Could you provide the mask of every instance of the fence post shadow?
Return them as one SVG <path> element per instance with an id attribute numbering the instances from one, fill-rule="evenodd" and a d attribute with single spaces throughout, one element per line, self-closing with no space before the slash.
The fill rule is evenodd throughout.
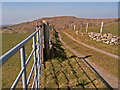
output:
<path id="1" fill-rule="evenodd" d="M 87 73 L 82 67 L 77 60 L 78 57 L 74 55 L 73 54 L 70 58 L 69 56 L 69 59 L 74 58 L 75 61 L 79 67 L 84 73 L 90 81 L 90 82 L 85 83 L 83 79 L 83 82 L 81 84 L 78 80 L 78 84 L 75 86 L 82 86 L 84 88 L 86 88 L 84 87 L 90 83 L 92 83 L 95 88 L 98 89 L 94 83 L 93 81 L 97 80 L 95 79 L 92 80 Z M 84 58 L 85 59 L 92 56 L 93 55 L 88 55 L 84 57 L 79 57 L 79 59 L 83 59 Z"/>

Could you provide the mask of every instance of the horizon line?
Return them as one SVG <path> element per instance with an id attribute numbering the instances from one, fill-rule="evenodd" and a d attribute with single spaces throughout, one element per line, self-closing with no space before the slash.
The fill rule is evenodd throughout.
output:
<path id="1" fill-rule="evenodd" d="M 94 18 L 90 17 L 92 18 L 88 17 L 83 17 L 71 16 L 61 16 L 57 15 L 59 16 L 47 16 L 34 19 L 22 21 L 17 23 L 9 24 L 2 24 L 2 26 L 7 25 L 14 25 L 24 23 L 30 22 L 40 19 L 44 18 L 48 18 L 61 17 L 72 17 L 85 19 L 119 19 L 119 17 L 114 17 L 102 18 Z"/>

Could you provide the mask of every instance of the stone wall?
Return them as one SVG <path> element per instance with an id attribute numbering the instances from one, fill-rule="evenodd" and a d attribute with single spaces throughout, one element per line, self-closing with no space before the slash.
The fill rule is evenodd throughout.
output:
<path id="1" fill-rule="evenodd" d="M 101 42 L 112 45 L 120 45 L 120 37 L 115 36 L 112 34 L 111 33 L 105 34 L 102 35 L 101 33 L 92 32 L 88 33 L 88 34 L 90 38 L 90 39 L 95 40 L 99 42 Z"/>

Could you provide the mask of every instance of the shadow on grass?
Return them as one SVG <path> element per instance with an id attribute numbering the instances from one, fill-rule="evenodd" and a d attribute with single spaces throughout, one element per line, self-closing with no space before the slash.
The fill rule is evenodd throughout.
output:
<path id="1" fill-rule="evenodd" d="M 50 51 L 51 56 L 50 54 L 51 59 L 54 58 L 58 58 L 64 61 L 66 58 L 67 60 L 67 56 L 65 51 L 66 50 L 62 48 L 62 44 L 59 39 L 58 32 L 56 32 L 54 40 L 51 41 L 52 47 Z M 53 56 L 53 54 L 54 54 L 54 55 Z"/>
<path id="2" fill-rule="evenodd" d="M 86 88 L 84 87 L 91 83 L 93 84 L 94 88 L 98 89 L 94 83 L 94 82 L 96 79 L 95 78 L 92 80 L 87 73 L 78 62 L 76 59 L 78 57 L 74 56 L 71 56 L 68 60 L 67 58 L 67 62 L 71 69 L 72 73 L 76 79 L 77 82 L 76 87 L 81 86 L 82 88 Z M 79 67 L 90 81 L 82 80 L 84 81 L 79 81 L 80 76 L 79 78 L 77 74 L 78 72 L 75 71 L 74 68 L 69 59 L 72 58 L 74 58 L 75 62 L 76 60 L 76 65 L 80 66 Z M 62 63 L 62 61 L 58 58 L 56 59 L 58 60 L 60 67 L 61 65 L 61 71 L 58 72 L 61 72 L 63 74 L 66 79 L 67 87 L 69 89 L 73 86 L 70 86 L 70 79 L 71 79 L 73 78 L 68 78 L 68 76 L 66 72 L 66 70 L 69 68 L 65 68 Z M 58 77 L 55 72 L 56 72 L 55 69 L 55 67 L 52 61 L 50 61 L 51 65 L 52 65 L 52 69 L 54 73 L 54 76 L 56 80 L 55 81 L 58 88 L 59 88 L 59 84 Z M 90 56 L 85 56 L 87 57 L 91 56 L 89 55 Z"/>
<path id="3" fill-rule="evenodd" d="M 79 85 L 83 87 L 84 89 L 85 85 L 86 85 L 90 83 L 92 83 L 95 88 L 97 88 L 95 84 L 92 82 L 97 79 L 91 80 L 91 78 L 89 76 L 82 67 L 79 63 L 76 58 L 78 58 L 77 56 L 73 55 L 70 57 L 68 57 L 70 58 L 68 59 L 74 58 L 75 61 L 79 67 L 84 73 L 91 82 L 87 82 L 86 84 L 83 80 L 83 83 L 79 83 L 78 81 L 77 87 Z M 88 55 L 84 57 L 78 57 L 80 58 L 78 59 L 83 59 L 84 58 L 85 59 L 92 56 L 93 55 Z M 68 62 L 72 69 L 74 68 L 72 67 L 69 60 L 68 61 Z M 77 77 L 76 76 L 76 78 L 77 78 Z"/>
<path id="4" fill-rule="evenodd" d="M 78 57 L 80 58 L 78 59 L 83 59 L 84 58 L 85 59 L 92 56 L 93 55 L 88 55 L 84 57 Z M 74 58 L 78 58 L 77 56 L 73 55 L 68 58 L 69 59 Z"/>
<path id="5" fill-rule="evenodd" d="M 85 85 L 86 85 L 90 83 L 92 83 L 95 88 L 97 89 L 97 88 L 93 81 L 97 79 L 92 80 L 82 67 L 78 62 L 75 57 L 74 59 L 78 65 L 81 70 L 83 71 L 86 76 L 90 81 L 91 82 L 83 83 L 85 82 L 81 83 L 78 83 L 78 85 L 81 85 L 84 89 Z"/>
<path id="6" fill-rule="evenodd" d="M 52 69 L 54 74 L 55 82 L 58 88 L 59 88 L 58 78 L 56 74 L 54 65 L 53 64 L 51 60 L 50 62 L 52 66 Z"/>
<path id="7" fill-rule="evenodd" d="M 48 61 L 49 60 L 49 61 L 53 59 L 58 58 L 62 60 L 63 61 L 68 58 L 67 57 L 65 50 L 65 49 L 62 48 L 62 44 L 59 39 L 58 32 L 54 32 L 54 34 L 52 34 L 51 43 L 52 47 L 50 49 L 50 58 L 47 60 L 46 58 L 45 60 L 46 55 L 45 57 L 45 51 L 42 52 L 44 52 L 44 60 L 43 65 L 44 63 L 44 68 L 46 68 L 45 62 Z"/>
<path id="8" fill-rule="evenodd" d="M 71 58 L 75 58 L 74 59 L 79 67 L 90 81 L 91 82 L 86 82 L 84 79 L 83 82 L 79 82 L 79 78 L 76 73 L 76 72 L 73 67 L 72 64 L 71 64 L 69 59 L 68 58 L 68 63 L 71 68 L 73 73 L 77 80 L 77 83 L 79 83 L 75 86 L 81 86 L 82 88 L 86 88 L 84 87 L 90 83 L 92 83 L 95 88 L 97 89 L 96 85 L 92 82 L 97 79 L 92 80 L 82 67 L 78 62 L 76 59 L 78 57 L 74 56 L 69 57 Z M 85 56 L 88 57 L 90 56 Z"/>
<path id="9" fill-rule="evenodd" d="M 61 71 L 64 76 L 65 76 L 67 84 L 67 88 L 70 89 L 69 85 L 70 83 L 69 84 L 69 79 L 66 74 L 65 71 Z M 57 59 L 62 69 L 63 68 L 64 68 L 62 64 L 62 61 L 58 59 Z M 66 68 L 65 70 L 67 70 Z"/>
<path id="10" fill-rule="evenodd" d="M 84 69 L 77 60 L 76 58 L 78 58 L 78 57 L 74 55 L 70 57 L 67 57 L 65 50 L 64 48 L 63 50 L 62 44 L 59 40 L 59 38 L 57 32 L 54 36 L 54 38 L 51 43 L 52 43 L 52 47 L 50 51 L 51 55 L 51 58 L 50 59 L 56 58 L 56 61 L 57 59 L 59 63 L 57 64 L 59 64 L 61 68 L 60 71 L 58 71 L 60 70 L 56 71 L 56 69 L 53 62 L 51 61 L 53 60 L 49 60 L 50 64 L 51 62 L 52 70 L 54 75 L 53 76 L 55 80 L 56 85 L 59 89 L 60 85 L 60 83 L 58 79 L 59 77 L 55 74 L 58 74 L 55 72 L 60 72 L 63 74 L 66 80 L 67 88 L 69 89 L 73 86 L 70 86 L 70 80 L 73 78 L 68 78 L 68 76 L 66 72 L 67 69 L 68 71 L 68 68 L 64 67 L 62 63 L 64 60 L 67 61 L 68 65 L 69 65 L 72 72 L 72 73 L 76 79 L 77 83 L 75 87 L 82 86 L 80 87 L 85 88 L 88 84 L 92 83 L 93 86 L 95 86 L 93 87 L 97 89 L 96 85 L 94 83 L 95 79 L 96 81 L 95 77 L 94 79 L 91 79 L 90 77 Z M 80 68 L 83 72 L 82 76 L 84 73 L 86 76 L 89 80 L 89 81 L 84 80 L 80 81 L 78 80 L 83 77 L 80 77 L 76 74 L 80 72 L 76 72 L 72 64 L 71 63 L 70 59 L 72 59 L 73 57 L 76 63 L 77 66 L 78 64 L 79 68 L 79 70 Z M 81 57 L 78 59 L 82 59 L 85 58 L 84 59 L 92 56 L 93 55 L 88 55 L 84 57 Z"/>

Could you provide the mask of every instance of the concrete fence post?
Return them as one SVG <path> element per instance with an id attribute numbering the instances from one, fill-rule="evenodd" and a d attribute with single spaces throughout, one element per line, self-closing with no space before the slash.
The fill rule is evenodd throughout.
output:
<path id="1" fill-rule="evenodd" d="M 81 27 L 81 34 L 82 32 L 82 25 L 80 25 Z"/>
<path id="2" fill-rule="evenodd" d="M 74 30 L 75 32 L 76 27 L 74 24 Z"/>
<path id="3" fill-rule="evenodd" d="M 77 34 L 78 36 L 79 34 L 79 30 L 78 29 L 79 29 L 77 24 Z"/>
<path id="4" fill-rule="evenodd" d="M 71 25 L 69 25 L 69 31 L 71 29 Z"/>
<path id="5" fill-rule="evenodd" d="M 86 33 L 88 33 L 88 24 L 87 22 L 86 29 Z"/>
<path id="6" fill-rule="evenodd" d="M 102 35 L 103 29 L 103 20 L 101 23 L 101 27 L 100 32 Z"/>

